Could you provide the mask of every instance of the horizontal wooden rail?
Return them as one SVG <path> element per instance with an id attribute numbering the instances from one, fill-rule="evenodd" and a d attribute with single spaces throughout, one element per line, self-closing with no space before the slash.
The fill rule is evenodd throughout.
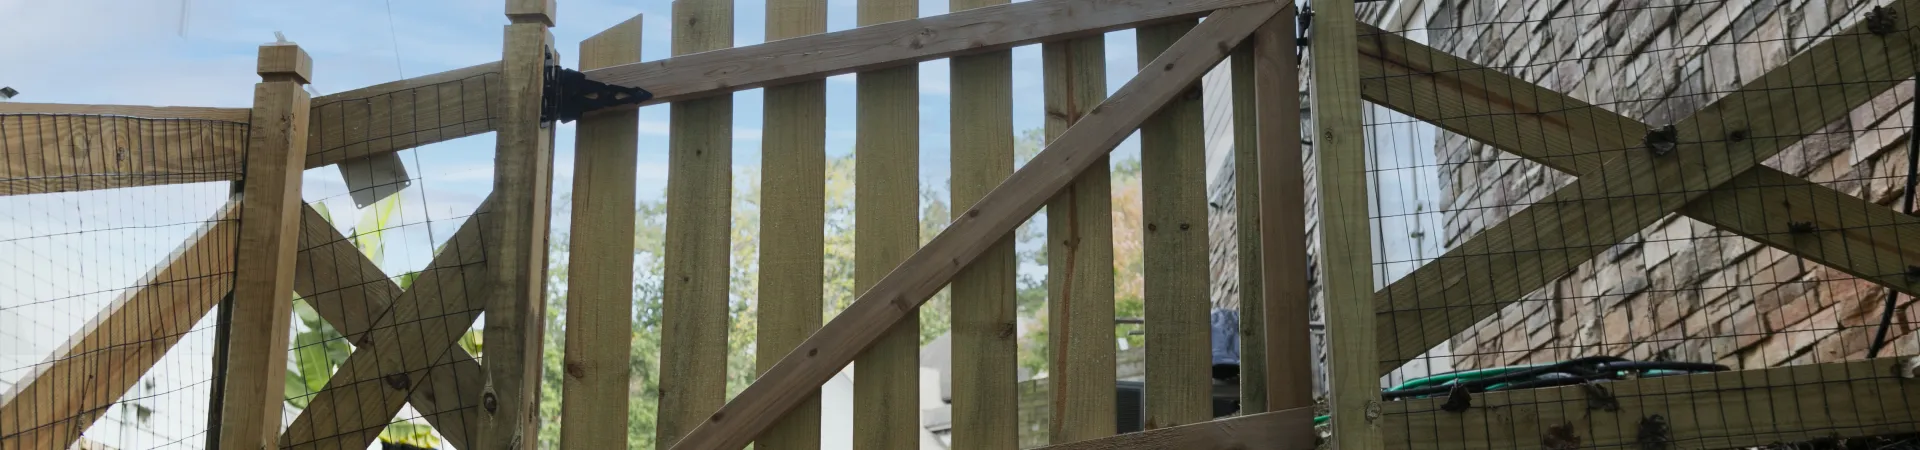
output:
<path id="1" fill-rule="evenodd" d="M 954 275 L 1023 222 L 1095 162 L 1099 162 L 1146 119 L 1177 96 L 1185 95 L 1199 77 L 1226 57 L 1227 52 L 1281 9 L 1276 1 L 1218 10 L 1159 56 L 1142 71 L 1001 184 L 983 197 L 977 204 L 862 295 L 854 303 L 681 440 L 674 449 L 732 449 L 742 447 L 873 344 L 884 333 L 950 281 Z"/>
<path id="2" fill-rule="evenodd" d="M 1276 411 L 1119 435 L 1103 438 L 1042 447 L 1041 450 L 1200 449 L 1243 449 L 1312 450 L 1315 432 L 1313 425 L 1314 413 L 1312 407 L 1300 407 Z"/>
<path id="3" fill-rule="evenodd" d="M 121 295 L 75 334 L 43 363 L 36 365 L 0 397 L 0 449 L 67 449 L 102 415 L 233 288 L 235 255 L 239 227 L 237 203 L 229 203 L 210 218 L 209 222 L 137 284 L 138 288 Z"/>
<path id="4" fill-rule="evenodd" d="M 1599 384 L 1608 398 L 1597 397 L 1589 387 L 1575 386 L 1475 394 L 1470 409 L 1458 413 L 1441 410 L 1446 398 L 1386 402 L 1381 409 L 1386 423 L 1381 427 L 1390 446 L 1408 449 L 1616 448 L 1815 448 L 1794 446 L 1766 447 L 1777 443 L 1794 444 L 1818 439 L 1870 436 L 1920 432 L 1920 385 L 1906 359 L 1888 359 L 1808 365 L 1780 368 L 1652 378 Z"/>
<path id="5" fill-rule="evenodd" d="M 22 103 L 0 103 L 0 196 L 33 194 L 233 180 L 240 179 L 250 109 L 240 108 L 167 107 Z M 499 80 L 498 62 L 492 62 L 313 98 L 308 116 L 308 150 L 304 167 L 316 168 L 352 159 L 393 152 L 493 131 L 502 105 L 498 100 L 505 87 Z"/>
<path id="6" fill-rule="evenodd" d="M 645 104 L 663 103 L 836 75 L 911 64 L 916 62 L 991 51 L 1049 40 L 1059 40 L 1178 20 L 1195 19 L 1217 9 L 1268 2 L 1272 0 L 1033 0 L 905 21 L 892 22 L 822 34 L 586 71 L 588 78 L 602 82 L 646 89 L 655 96 Z"/>
<path id="7" fill-rule="evenodd" d="M 320 167 L 351 159 L 398 151 L 493 131 L 505 105 L 500 99 L 505 87 L 499 76 L 497 61 L 313 98 L 310 116 L 307 168 Z"/>
<path id="8" fill-rule="evenodd" d="M 104 105 L 0 102 L 0 115 L 75 115 L 108 116 L 152 119 L 197 120 L 207 120 L 245 123 L 249 121 L 251 108 L 177 107 L 165 107 L 126 105 Z"/>

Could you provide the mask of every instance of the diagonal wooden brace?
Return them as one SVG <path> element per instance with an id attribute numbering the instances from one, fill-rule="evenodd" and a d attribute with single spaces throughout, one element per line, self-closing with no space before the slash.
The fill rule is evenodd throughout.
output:
<path id="1" fill-rule="evenodd" d="M 740 449 L 876 341 L 886 331 L 950 281 L 955 274 L 1024 221 L 1086 169 L 1099 160 L 1164 104 L 1188 91 L 1192 83 L 1281 8 L 1276 1 L 1218 10 L 1150 63 L 1122 88 L 1092 111 L 927 244 L 864 293 L 850 307 L 780 360 L 754 383 L 683 438 L 674 449 Z"/>
<path id="2" fill-rule="evenodd" d="M 303 205 L 300 251 L 296 258 L 295 290 L 312 306 L 321 318 L 357 346 L 380 318 L 390 312 L 394 302 L 402 297 L 403 290 L 310 205 Z M 436 430 L 457 448 L 467 448 L 478 420 L 477 412 L 483 380 L 480 364 L 463 348 L 455 346 L 449 349 L 444 364 L 436 364 L 408 395 L 407 400 Z"/>
<path id="3" fill-rule="evenodd" d="M 1381 326 L 1382 371 L 1389 371 L 1523 295 L 1564 275 L 1600 251 L 1675 211 L 1908 293 L 1916 289 L 1903 275 L 1905 266 L 1920 260 L 1920 233 L 1895 233 L 1893 227 L 1920 227 L 1920 221 L 1757 164 L 1906 78 L 1912 66 L 1912 43 L 1905 28 L 1882 37 L 1869 32 L 1864 24 L 1851 27 L 1677 125 L 1681 144 L 1676 154 L 1659 158 L 1640 148 L 1644 124 L 1370 27 L 1361 40 L 1363 95 L 1367 99 L 1552 167 L 1581 174 L 1582 179 L 1479 235 L 1375 295 Z M 1788 232 L 1788 221 L 1811 220 L 1832 231 L 1809 236 Z M 1764 194 L 1786 195 L 1788 209 L 1759 200 Z M 1892 6 L 1909 17 L 1920 1 L 1901 1 Z M 1517 276 L 1484 281 L 1468 273 L 1510 273 Z"/>
<path id="4" fill-rule="evenodd" d="M 450 440 L 470 440 L 476 423 L 470 416 L 481 402 L 471 394 L 479 391 L 480 368 L 455 343 L 471 326 L 482 308 L 477 292 L 483 289 L 486 267 L 477 220 L 490 210 L 490 198 L 467 220 L 405 293 L 400 294 L 382 316 L 373 317 L 369 325 L 354 328 L 353 323 L 362 319 L 343 316 L 341 330 L 358 347 L 280 437 L 281 448 L 363 448 L 370 444 L 410 398 L 424 414 L 440 413 L 437 425 Z M 324 251 L 335 254 L 349 249 L 322 246 Z M 360 274 L 340 277 L 368 276 L 364 268 L 354 270 Z M 303 265 L 320 254 L 302 256 Z M 457 421 L 462 428 L 446 427 Z M 341 289 L 334 292 L 345 293 L 354 289 Z M 296 283 L 296 290 L 308 286 Z"/>

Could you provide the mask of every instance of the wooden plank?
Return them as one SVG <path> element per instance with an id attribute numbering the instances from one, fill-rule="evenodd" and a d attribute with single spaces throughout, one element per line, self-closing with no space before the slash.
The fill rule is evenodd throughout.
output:
<path id="1" fill-rule="evenodd" d="M 660 396 L 656 428 L 657 447 L 666 449 L 724 403 L 727 342 L 731 184 L 731 152 L 733 105 L 730 95 L 671 104 L 666 234 L 675 237 L 666 243 L 664 262 L 665 275 L 661 346 Z M 684 0 L 673 2 L 673 55 L 679 55 L 731 47 L 733 32 L 733 0 Z"/>
<path id="2" fill-rule="evenodd" d="M 1555 169 L 1574 174 L 1593 173 L 1600 168 L 1601 141 L 1630 146 L 1631 132 L 1653 127 L 1582 102 L 1392 34 L 1367 29 L 1371 39 L 1362 39 L 1363 98 Z M 1905 283 L 1903 272 L 1908 261 L 1920 261 L 1920 231 L 1905 231 L 1913 219 L 1866 201 L 1764 166 L 1756 166 L 1680 210 L 1682 214 L 1912 295 L 1917 286 Z M 1815 239 L 1794 235 L 1785 225 L 1792 222 L 1813 222 L 1823 230 Z M 1504 121 L 1466 120 L 1461 116 L 1501 117 Z M 1756 195 L 1763 186 L 1770 195 Z M 1785 202 L 1765 202 L 1777 198 L 1788 198 Z"/>
<path id="3" fill-rule="evenodd" d="M 46 103 L 0 102 L 0 115 L 79 115 L 124 117 L 163 120 L 202 120 L 241 123 L 248 122 L 252 110 L 247 108 L 179 107 L 175 106 L 165 107 L 126 105 L 60 104 Z"/>
<path id="4" fill-rule="evenodd" d="M 497 61 L 313 98 L 309 129 L 311 146 L 305 164 L 306 168 L 322 167 L 351 159 L 392 152 L 494 131 L 508 104 L 503 96 L 506 92 L 501 63 Z"/>
<path id="5" fill-rule="evenodd" d="M 1115 434 L 1116 397 L 1110 388 L 1116 381 L 1116 345 L 1113 327 L 1115 300 L 1110 159 L 1103 153 L 1047 203 L 1049 335 L 1050 442 L 1058 444 L 1106 437 Z M 1049 145 L 1059 139 L 1072 126 L 1088 115 L 1106 98 L 1104 37 L 1097 35 L 1071 40 L 1042 43 L 1045 101 L 1045 131 Z"/>
<path id="6" fill-rule="evenodd" d="M 1294 40 L 1295 12 L 1290 7 L 1253 34 L 1249 58 L 1251 74 L 1235 80 L 1237 90 L 1243 78 L 1250 81 L 1253 116 L 1249 122 L 1257 124 L 1255 166 L 1240 174 L 1257 173 L 1255 177 L 1239 178 L 1241 192 L 1258 192 L 1257 198 L 1240 200 L 1240 214 L 1257 216 L 1257 224 L 1242 227 L 1242 277 L 1260 279 L 1264 290 L 1242 290 L 1242 323 L 1265 323 L 1265 335 L 1243 334 L 1242 342 L 1264 342 L 1264 354 L 1243 346 L 1242 358 L 1264 357 L 1265 373 L 1255 374 L 1242 369 L 1243 385 L 1251 384 L 1246 380 L 1264 378 L 1265 399 L 1259 399 L 1242 387 L 1243 406 L 1254 400 L 1264 400 L 1267 411 L 1312 406 L 1315 359 L 1312 355 L 1309 322 L 1311 304 L 1306 226 L 1305 173 L 1301 144 L 1299 79 Z M 1243 306 L 1250 298 L 1262 298 L 1263 310 L 1257 315 Z M 1262 263 L 1251 270 L 1244 266 L 1250 252 Z M 1312 439 L 1304 438 L 1293 445 L 1311 445 Z M 1248 248 L 1249 238 L 1258 249 Z M 1248 167 L 1243 160 L 1236 169 Z"/>
<path id="7" fill-rule="evenodd" d="M 486 380 L 480 368 L 457 362 L 462 359 L 472 360 L 455 344 L 470 328 L 484 307 L 478 293 L 487 288 L 487 256 L 482 246 L 480 219 L 492 211 L 493 200 L 489 197 L 446 243 L 410 286 L 365 328 L 335 326 L 358 347 L 338 368 L 325 388 L 312 396 L 307 407 L 280 436 L 277 447 L 301 449 L 366 448 L 404 404 L 425 394 L 441 399 L 458 399 L 457 403 L 437 402 L 425 406 L 416 401 L 416 408 L 445 414 L 463 409 L 475 411 L 441 419 L 481 429 L 485 402 L 471 400 Z M 479 430 L 447 434 L 450 440 L 468 439 Z M 365 272 L 350 261 L 342 273 Z M 334 256 L 349 250 L 330 243 Z M 307 234 L 314 234 L 316 228 L 309 222 Z M 323 280 L 315 279 L 315 287 L 326 285 Z M 310 254 L 316 262 L 325 254 Z"/>
<path id="8" fill-rule="evenodd" d="M 482 296 L 485 308 L 483 368 L 486 374 L 480 442 L 501 445 L 511 449 L 533 448 L 537 432 L 545 315 L 545 284 L 553 130 L 550 124 L 542 124 L 541 115 L 547 58 L 560 59 L 553 51 L 551 31 L 554 11 L 533 9 L 522 0 L 506 0 L 506 13 L 511 23 L 505 27 L 501 65 L 504 109 L 497 131 L 493 175 L 492 213 L 477 216 L 488 242 L 483 248 L 489 267 Z"/>
<path id="9" fill-rule="evenodd" d="M 1011 232 L 955 276 L 951 286 L 952 448 L 1018 448 L 1017 327 L 1016 262 L 1013 236 Z M 1011 51 L 1002 50 L 951 58 L 951 188 L 950 192 L 954 220 L 1013 172 L 1014 146 Z M 956 0 L 950 3 L 953 12 L 1009 3 L 1005 0 Z"/>
<path id="10" fill-rule="evenodd" d="M 1141 125 L 1140 137 L 1143 194 L 1145 307 L 1147 360 L 1145 429 L 1184 425 L 1212 419 L 1211 380 L 1209 250 L 1205 169 L 1205 130 L 1199 82 L 1186 85 L 1184 92 Z M 1143 71 L 1149 69 L 1153 59 L 1196 25 L 1190 21 L 1182 21 L 1136 29 L 1137 48 Z"/>
<path id="11" fill-rule="evenodd" d="M 215 213 L 161 264 L 134 285 L 139 287 L 121 295 L 51 354 L 45 362 L 31 367 L 0 399 L 0 422 L 9 428 L 0 434 L 0 449 L 67 449 L 102 415 L 228 293 L 234 280 L 234 255 L 239 228 L 239 204 L 231 202 Z M 154 316 L 154 311 L 169 311 L 166 316 Z"/>
<path id="12" fill-rule="evenodd" d="M 1908 405 L 1920 404 L 1920 385 L 1901 373 L 1910 369 L 1902 359 L 1884 359 L 1734 372 L 1664 377 L 1603 383 L 1620 406 L 1614 411 L 1587 408 L 1589 396 L 1582 386 L 1475 394 L 1473 408 L 1459 413 L 1440 411 L 1444 398 L 1390 402 L 1383 407 L 1389 443 L 1398 449 L 1478 449 L 1533 448 L 1540 445 L 1546 427 L 1567 426 L 1582 448 L 1641 448 L 1641 421 L 1657 415 L 1668 420 L 1668 441 L 1689 448 L 1748 448 L 1816 440 L 1920 432 L 1920 425 Z M 1517 430 L 1462 438 L 1458 434 L 1464 430 Z M 1779 409 L 1797 403 L 1799 408 Z"/>
<path id="13" fill-rule="evenodd" d="M 1676 125 L 1682 144 L 1678 157 L 1654 158 L 1635 141 L 1624 147 L 1601 150 L 1615 157 L 1579 180 L 1466 242 L 1375 295 L 1381 321 L 1390 324 L 1381 331 L 1379 371 L 1387 372 L 1526 293 L 1553 280 L 1600 251 L 1758 165 L 1763 160 L 1841 117 L 1854 106 L 1893 86 L 1913 63 L 1912 42 L 1901 36 L 1876 37 L 1861 24 L 1841 32 Z M 1515 277 L 1498 278 L 1469 292 L 1467 273 L 1514 273 Z M 1920 1 L 1904 0 L 1890 5 L 1901 18 L 1920 12 Z M 1770 241 L 1793 240 L 1796 245 L 1813 245 L 1786 234 L 1755 233 Z M 1874 251 L 1861 256 L 1894 260 L 1900 255 Z M 1834 241 L 1888 239 L 1867 234 Z M 1776 214 L 1765 207 L 1746 214 Z M 1610 201 L 1631 195 L 1636 201 Z"/>
<path id="14" fill-rule="evenodd" d="M 363 343 L 378 320 L 402 294 L 401 288 L 311 206 L 302 205 L 302 230 L 296 260 L 294 291 L 312 306 L 319 316 L 350 342 Z M 481 365 L 464 349 L 455 345 L 447 350 L 447 356 L 427 369 L 428 373 L 407 396 L 407 403 L 456 448 L 463 448 L 475 438 L 479 421 L 479 408 L 484 381 Z M 373 425 L 384 419 L 369 418 Z"/>
<path id="15" fill-rule="evenodd" d="M 1038 42 L 1091 36 L 1110 31 L 1174 21 L 1194 19 L 1218 9 L 1266 2 L 1262 0 L 1200 0 L 1173 2 L 1154 0 L 1034 0 L 918 19 L 901 16 L 890 22 L 860 22 L 869 25 L 853 29 L 726 50 L 705 52 L 662 60 L 587 71 L 588 78 L 606 83 L 645 88 L 656 96 L 643 104 L 656 104 L 856 72 L 911 65 L 917 62 L 1004 49 Z"/>
<path id="16" fill-rule="evenodd" d="M 919 247 L 919 72 L 916 64 L 859 73 L 856 80 L 856 179 L 855 292 L 866 292 Z M 919 344 L 920 316 L 918 308 L 907 308 L 904 318 L 887 326 L 887 331 L 854 363 L 853 449 L 858 450 L 918 448 L 921 429 L 919 397 Z M 912 19 L 918 15 L 918 0 L 859 0 L 858 23 L 863 26 Z"/>
<path id="17" fill-rule="evenodd" d="M 676 445 L 680 448 L 740 448 L 805 397 L 809 389 L 824 383 L 949 281 L 956 272 L 1029 217 L 1076 176 L 1125 139 L 1146 117 L 1181 93 L 1183 89 L 1226 56 L 1227 51 L 1275 13 L 1277 4 L 1263 3 L 1216 12 L 1103 103 L 985 197 L 976 206 L 864 293 L 849 307 L 785 358 Z"/>
<path id="18" fill-rule="evenodd" d="M 764 373 L 823 324 L 826 149 L 826 80 L 812 80 L 765 88 L 762 151 L 763 169 L 761 173 L 761 228 L 759 284 L 759 304 L 757 309 L 756 372 Z M 821 402 L 816 389 L 807 399 L 754 441 L 756 448 L 763 450 L 815 450 L 821 447 Z M 776 40 L 826 32 L 828 3 L 824 0 L 771 0 L 767 2 L 767 38 Z"/>
<path id="19" fill-rule="evenodd" d="M 1381 386 L 1376 371 L 1376 327 L 1372 301 L 1373 281 L 1367 163 L 1357 66 L 1354 9 L 1352 0 L 1321 0 L 1313 4 L 1318 18 L 1313 25 L 1310 51 L 1313 57 L 1312 95 L 1319 190 L 1320 269 L 1325 321 L 1327 325 L 1327 371 L 1333 447 L 1345 450 L 1373 450 L 1383 448 L 1378 413 Z M 1400 332 L 1389 327 L 1379 328 L 1384 333 Z"/>
<path id="20" fill-rule="evenodd" d="M 246 116 L 230 122 L 231 114 L 208 108 L 162 108 L 4 103 L 7 112 L 0 112 L 0 196 L 21 195 L 239 179 L 243 169 L 247 127 Z M 122 114 L 158 114 L 169 118 L 128 118 Z M 21 104 L 33 109 L 16 109 Z"/>
<path id="21" fill-rule="evenodd" d="M 577 129 L 567 295 L 561 436 L 562 448 L 627 449 L 630 367 L 633 313 L 635 206 L 638 141 L 638 111 L 626 109 L 592 113 L 578 120 Z M 581 42 L 581 68 L 595 68 L 639 61 L 641 54 L 643 17 L 637 15 Z"/>
<path id="22" fill-rule="evenodd" d="M 1229 449 L 1252 448 L 1283 450 L 1309 450 L 1314 448 L 1313 412 L 1311 406 L 1261 413 L 1125 434 L 1112 437 L 1045 446 L 1040 450 L 1100 450 L 1145 449 L 1169 450 L 1184 449 Z M 1304 440 L 1298 437 L 1303 436 L 1308 445 L 1290 444 Z"/>
<path id="23" fill-rule="evenodd" d="M 307 136 L 308 95 L 303 87 L 310 75 L 310 57 L 296 45 L 262 45 L 257 70 L 264 81 L 255 85 L 253 119 L 250 125 L 244 181 L 241 192 L 240 230 L 233 293 L 231 321 L 245 326 L 231 327 L 224 374 L 219 441 L 226 448 L 272 447 L 280 431 L 292 310 L 296 245 L 300 231 L 300 187 Z"/>

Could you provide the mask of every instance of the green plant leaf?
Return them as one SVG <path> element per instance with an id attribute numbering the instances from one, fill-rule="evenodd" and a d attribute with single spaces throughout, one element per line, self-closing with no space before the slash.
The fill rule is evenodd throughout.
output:
<path id="1" fill-rule="evenodd" d="M 423 448 L 438 448 L 442 441 L 434 434 L 431 425 L 411 422 L 397 422 L 389 425 L 379 434 L 379 441 L 387 443 L 403 444 Z"/>

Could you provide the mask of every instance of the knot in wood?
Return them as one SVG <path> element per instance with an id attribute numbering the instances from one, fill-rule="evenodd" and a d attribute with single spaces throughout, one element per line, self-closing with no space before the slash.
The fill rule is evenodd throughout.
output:
<path id="1" fill-rule="evenodd" d="M 407 390 L 410 386 L 410 377 L 404 373 L 396 373 L 385 376 L 384 380 L 389 387 L 395 390 Z"/>
<path id="2" fill-rule="evenodd" d="M 1650 129 L 1643 138 L 1643 145 L 1656 156 L 1663 156 L 1673 151 L 1677 144 L 1677 130 L 1674 125 L 1669 124 L 1659 128 Z"/>
<path id="3" fill-rule="evenodd" d="M 1876 35 L 1884 36 L 1898 30 L 1899 24 L 1899 17 L 1895 11 L 1885 6 L 1877 6 L 1870 10 L 1864 20 L 1869 31 Z"/>

